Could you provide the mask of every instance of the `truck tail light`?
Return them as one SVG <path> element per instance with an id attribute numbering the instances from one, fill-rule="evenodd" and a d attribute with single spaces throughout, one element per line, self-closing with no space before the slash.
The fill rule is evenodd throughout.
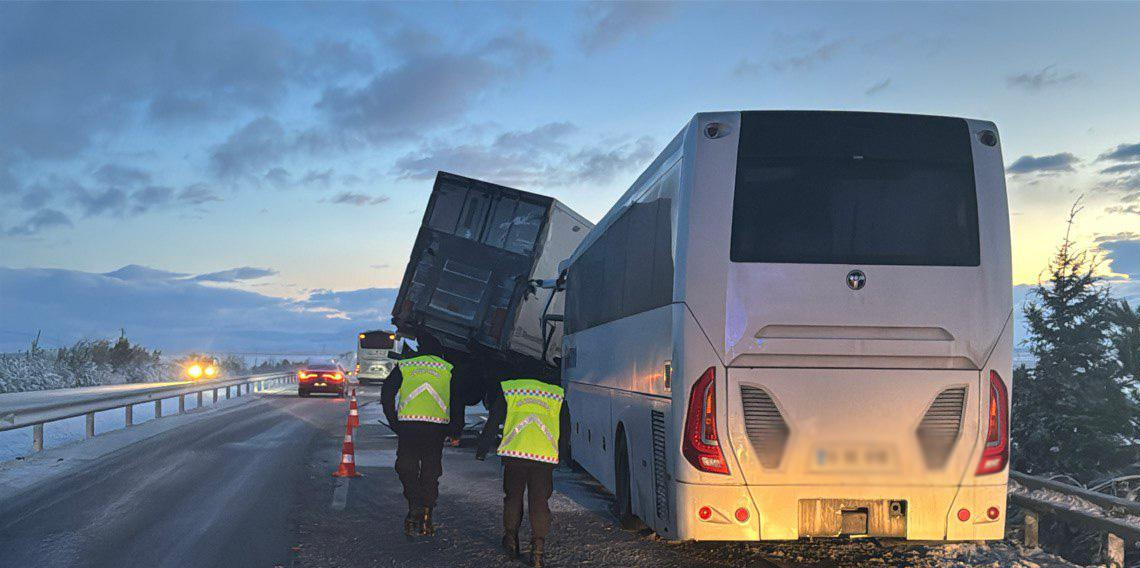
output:
<path id="1" fill-rule="evenodd" d="M 1007 467 L 1009 456 L 1009 404 L 1007 387 L 996 371 L 991 371 L 989 389 L 988 423 L 986 441 L 982 456 L 975 473 L 976 476 L 986 475 L 1001 472 Z"/>
<path id="2" fill-rule="evenodd" d="M 729 471 L 719 443 L 716 415 L 715 367 L 710 367 L 701 376 L 693 386 L 690 396 L 684 429 L 683 454 L 688 461 L 700 471 L 728 475 Z"/>

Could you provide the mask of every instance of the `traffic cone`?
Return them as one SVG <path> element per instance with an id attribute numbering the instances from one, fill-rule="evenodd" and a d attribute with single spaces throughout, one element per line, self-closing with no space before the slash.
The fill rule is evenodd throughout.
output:
<path id="1" fill-rule="evenodd" d="M 348 423 L 346 425 L 344 440 L 342 446 L 342 454 L 339 466 L 336 472 L 332 474 L 335 477 L 358 477 L 362 475 L 355 471 L 354 447 L 352 429 Z"/>
<path id="2" fill-rule="evenodd" d="M 350 402 L 348 421 L 348 426 L 352 428 L 360 427 L 357 402 L 354 397 Z"/>

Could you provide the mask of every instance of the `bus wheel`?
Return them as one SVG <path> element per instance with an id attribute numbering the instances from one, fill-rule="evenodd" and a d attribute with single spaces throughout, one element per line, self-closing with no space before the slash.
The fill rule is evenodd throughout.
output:
<path id="1" fill-rule="evenodd" d="M 626 530 L 643 530 L 645 526 L 632 510 L 631 487 L 631 477 L 629 465 L 628 448 L 624 431 L 619 429 L 617 437 L 617 443 L 615 447 L 615 454 L 616 466 L 615 470 L 616 500 L 616 513 L 620 527 Z"/>

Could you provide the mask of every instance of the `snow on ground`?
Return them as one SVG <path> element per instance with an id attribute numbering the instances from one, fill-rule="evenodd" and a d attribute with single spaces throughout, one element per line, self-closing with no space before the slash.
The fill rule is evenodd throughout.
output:
<path id="1" fill-rule="evenodd" d="M 1132 515 L 1115 516 L 1111 515 L 1102 507 L 1079 497 L 1058 492 L 1047 489 L 1036 489 L 1032 490 L 1011 479 L 1009 483 L 1009 489 L 1011 493 L 1021 494 L 1034 499 L 1051 503 L 1058 507 L 1080 512 L 1103 518 L 1108 518 L 1133 525 L 1140 529 L 1140 516 Z"/>

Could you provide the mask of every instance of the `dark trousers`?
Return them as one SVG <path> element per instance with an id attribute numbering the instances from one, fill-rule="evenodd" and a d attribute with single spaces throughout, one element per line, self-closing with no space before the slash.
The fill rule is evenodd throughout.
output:
<path id="1" fill-rule="evenodd" d="M 552 517 L 548 502 L 553 490 L 553 465 L 525 459 L 503 457 L 502 461 L 503 465 L 504 505 L 504 530 L 508 533 L 517 534 L 522 522 L 524 490 L 526 494 L 529 513 L 532 539 L 544 539 L 549 532 Z"/>
<path id="2" fill-rule="evenodd" d="M 403 486 L 403 494 L 411 510 L 423 507 L 434 508 L 438 497 L 439 479 L 442 474 L 442 448 L 445 431 L 436 424 L 427 423 L 405 422 L 399 428 L 395 469 Z"/>

